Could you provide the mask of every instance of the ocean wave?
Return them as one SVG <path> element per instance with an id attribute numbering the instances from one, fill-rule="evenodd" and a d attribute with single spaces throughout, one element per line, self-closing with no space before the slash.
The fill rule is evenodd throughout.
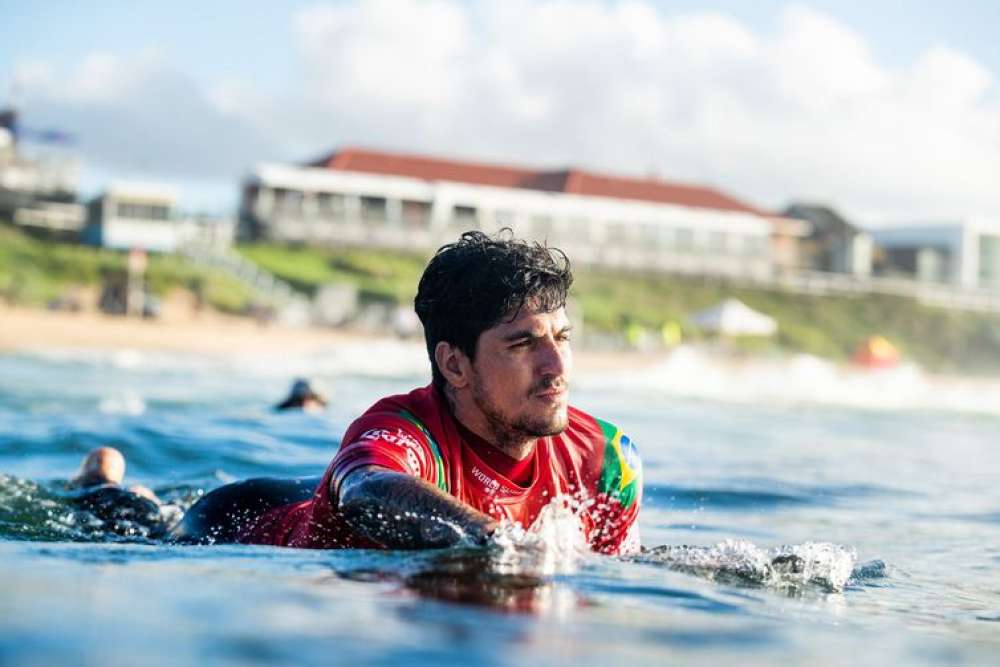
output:
<path id="1" fill-rule="evenodd" d="M 733 511 L 754 511 L 803 506 L 829 506 L 845 499 L 890 496 L 898 497 L 915 495 L 910 492 L 889 487 L 866 484 L 836 485 L 797 485 L 775 480 L 760 480 L 756 485 L 744 487 L 730 485 L 715 487 L 711 486 L 693 487 L 678 485 L 646 484 L 643 494 L 645 503 L 670 509 L 723 509 Z"/>
<path id="2" fill-rule="evenodd" d="M 816 404 L 880 410 L 935 410 L 1000 414 L 1000 380 L 935 376 L 926 374 L 916 365 L 904 364 L 892 369 L 869 370 L 843 366 L 811 355 L 801 354 L 786 358 L 760 358 L 737 360 L 713 355 L 710 351 L 689 346 L 682 346 L 667 354 L 662 361 L 638 372 L 632 370 L 613 373 L 587 374 L 577 379 L 578 386 L 603 390 L 622 388 L 693 398 L 752 404 L 773 403 L 792 405 Z"/>
<path id="3" fill-rule="evenodd" d="M 237 352 L 221 355 L 192 352 L 175 352 L 151 350 L 84 348 L 27 348 L 14 355 L 53 364 L 133 371 L 200 371 L 238 373 L 260 377 L 285 378 L 296 375 L 358 375 L 376 377 L 407 377 L 412 375 L 429 376 L 429 365 L 424 344 L 412 341 L 374 338 L 373 339 L 333 343 L 328 349 L 321 352 L 300 352 L 265 355 L 258 353 Z"/>
<path id="4" fill-rule="evenodd" d="M 725 583 L 753 584 L 793 592 L 801 592 L 810 587 L 816 587 L 827 592 L 842 592 L 852 576 L 857 558 L 855 548 L 824 542 L 808 542 L 796 545 L 784 545 L 767 550 L 745 540 L 726 540 L 713 546 L 665 545 L 646 550 L 633 560 L 695 575 Z"/>

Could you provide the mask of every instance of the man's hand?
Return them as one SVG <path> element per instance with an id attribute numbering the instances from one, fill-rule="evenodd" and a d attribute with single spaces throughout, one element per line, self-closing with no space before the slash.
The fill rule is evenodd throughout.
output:
<path id="1" fill-rule="evenodd" d="M 365 466 L 352 471 L 343 479 L 338 490 L 331 485 L 331 498 L 339 499 L 339 510 L 351 527 L 369 539 L 391 549 L 441 548 L 461 543 L 484 544 L 497 527 L 495 520 L 446 494 L 424 480 L 376 466 Z"/>

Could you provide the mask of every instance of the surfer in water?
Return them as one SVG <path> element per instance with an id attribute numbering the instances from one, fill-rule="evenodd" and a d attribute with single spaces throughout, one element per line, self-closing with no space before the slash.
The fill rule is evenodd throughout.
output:
<path id="1" fill-rule="evenodd" d="M 643 493 L 642 465 L 633 442 L 615 426 L 569 405 L 572 356 L 565 304 L 572 277 L 568 261 L 561 251 L 499 235 L 470 232 L 440 249 L 423 272 L 414 306 L 422 324 L 432 371 L 431 383 L 408 393 L 380 399 L 348 427 L 340 447 L 322 477 L 299 479 L 260 478 L 224 485 L 195 502 L 172 533 L 172 539 L 187 543 L 245 543 L 310 548 L 437 548 L 460 544 L 486 544 L 503 521 L 530 527 L 557 498 L 572 505 L 586 543 L 593 551 L 615 555 L 637 554 L 641 549 L 637 522 Z M 774 571 L 801 571 L 802 558 L 783 554 L 770 563 Z M 109 474 L 102 463 L 106 482 L 120 485 L 122 474 Z"/>
<path id="2" fill-rule="evenodd" d="M 463 233 L 457 242 L 443 246 L 430 261 L 419 282 L 414 308 L 423 326 L 433 376 L 429 385 L 378 401 L 349 426 L 335 457 L 321 478 L 293 480 L 257 479 L 226 485 L 206 495 L 188 511 L 174 534 L 179 541 L 205 543 L 235 542 L 309 548 L 426 548 L 485 543 L 504 520 L 529 528 L 556 497 L 574 506 L 584 538 L 591 550 L 611 554 L 635 553 L 641 548 L 637 522 L 642 495 L 642 466 L 634 443 L 614 425 L 568 405 L 572 362 L 569 321 L 564 308 L 573 277 L 567 257 L 557 249 L 516 239 L 506 230 L 494 237 L 478 232 Z"/>
<path id="3" fill-rule="evenodd" d="M 89 512 L 102 521 L 107 529 L 116 534 L 133 535 L 139 526 L 150 537 L 164 537 L 170 525 L 170 514 L 161 512 L 162 502 L 151 489 L 142 485 L 123 486 L 126 467 L 125 459 L 119 450 L 108 446 L 102 446 L 91 451 L 84 458 L 77 473 L 68 481 L 66 487 L 69 501 L 75 506 Z"/>
<path id="4" fill-rule="evenodd" d="M 303 378 L 299 378 L 294 381 L 287 397 L 273 408 L 278 411 L 299 410 L 306 412 L 320 412 L 327 406 L 328 400 L 325 392 L 317 381 Z"/>

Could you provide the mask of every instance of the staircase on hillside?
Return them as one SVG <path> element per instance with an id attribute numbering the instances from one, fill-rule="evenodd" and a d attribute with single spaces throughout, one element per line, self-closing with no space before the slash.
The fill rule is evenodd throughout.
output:
<path id="1" fill-rule="evenodd" d="M 288 284 L 232 250 L 195 242 L 191 242 L 180 247 L 178 251 L 184 257 L 201 266 L 223 271 L 250 287 L 262 303 L 273 308 L 276 320 L 286 325 L 303 326 L 310 324 L 312 305 L 308 298 L 298 293 Z"/>

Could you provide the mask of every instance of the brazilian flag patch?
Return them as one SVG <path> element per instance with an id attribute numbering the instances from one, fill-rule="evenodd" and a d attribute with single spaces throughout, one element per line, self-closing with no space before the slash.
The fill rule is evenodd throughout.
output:
<path id="1" fill-rule="evenodd" d="M 629 437 L 625 435 L 614 425 L 598 419 L 597 422 L 601 428 L 605 439 L 604 455 L 601 474 L 598 483 L 598 491 L 616 499 L 627 509 L 636 501 L 641 482 L 642 464 L 636 447 Z"/>

